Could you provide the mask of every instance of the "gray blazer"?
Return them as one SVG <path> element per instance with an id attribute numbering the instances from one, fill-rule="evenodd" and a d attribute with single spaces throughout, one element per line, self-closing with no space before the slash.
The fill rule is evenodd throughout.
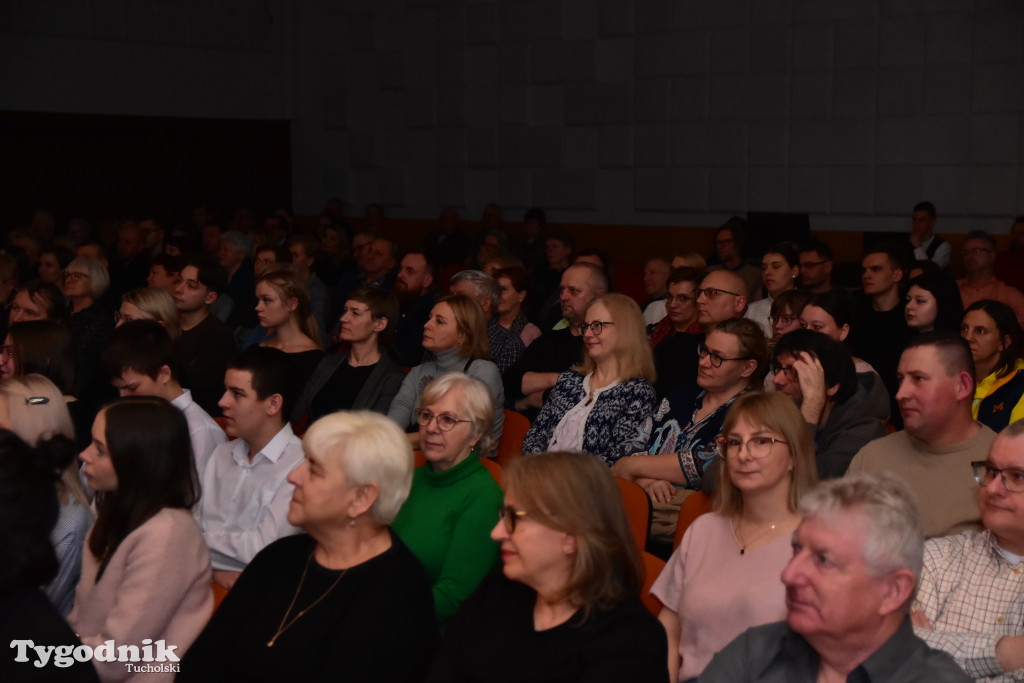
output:
<path id="1" fill-rule="evenodd" d="M 393 359 L 387 350 L 381 349 L 381 357 L 357 395 L 352 410 L 369 410 L 380 413 L 386 414 L 392 401 L 402 384 L 405 374 Z M 315 396 L 327 383 L 335 372 L 349 357 L 349 351 L 342 354 L 331 354 L 324 357 L 317 366 L 305 386 L 290 417 L 293 423 L 300 421 L 309 411 L 312 400 Z"/>

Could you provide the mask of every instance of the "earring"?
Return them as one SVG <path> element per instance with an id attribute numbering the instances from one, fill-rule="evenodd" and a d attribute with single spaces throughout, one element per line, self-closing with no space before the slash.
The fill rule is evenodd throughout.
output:
<path id="1" fill-rule="evenodd" d="M 355 527 L 356 525 L 356 518 L 350 518 L 349 525 L 351 527 Z"/>

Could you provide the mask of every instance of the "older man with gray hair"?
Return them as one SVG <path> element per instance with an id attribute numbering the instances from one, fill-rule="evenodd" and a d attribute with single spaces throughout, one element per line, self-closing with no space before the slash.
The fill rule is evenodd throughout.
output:
<path id="1" fill-rule="evenodd" d="M 450 280 L 450 289 L 452 294 L 461 294 L 467 296 L 478 303 L 482 309 L 487 323 L 488 340 L 491 356 L 490 360 L 496 364 L 502 374 L 521 357 L 526 348 L 520 337 L 498 323 L 496 314 L 501 292 L 500 286 L 495 278 L 480 270 L 464 270 L 454 274 Z"/>
<path id="2" fill-rule="evenodd" d="M 805 517 L 793 535 L 793 557 L 780 575 L 786 587 L 787 621 L 750 629 L 717 654 L 698 680 L 704 682 L 788 683 L 792 681 L 843 682 L 850 680 L 877 683 L 944 683 L 970 680 L 949 655 L 931 648 L 914 633 L 908 613 L 922 565 L 923 534 L 920 518 L 907 488 L 892 475 L 859 475 L 825 481 L 804 497 L 799 508 Z"/>

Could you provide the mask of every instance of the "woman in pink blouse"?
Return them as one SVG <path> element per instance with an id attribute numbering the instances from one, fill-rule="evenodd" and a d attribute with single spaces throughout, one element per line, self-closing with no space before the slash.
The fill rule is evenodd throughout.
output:
<path id="1" fill-rule="evenodd" d="M 778 393 L 750 393 L 737 399 L 725 419 L 718 449 L 725 471 L 718 481 L 714 512 L 699 517 L 687 530 L 680 545 L 650 591 L 665 605 L 658 616 L 667 631 L 670 645 L 668 667 L 672 682 L 696 679 L 717 652 L 749 627 L 785 619 L 785 590 L 779 575 L 791 556 L 790 538 L 800 519 L 796 509 L 799 498 L 817 482 L 814 444 L 798 408 L 788 397 Z"/>

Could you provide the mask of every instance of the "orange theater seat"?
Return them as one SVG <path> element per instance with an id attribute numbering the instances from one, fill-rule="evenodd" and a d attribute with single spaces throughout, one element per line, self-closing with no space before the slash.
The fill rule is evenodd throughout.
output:
<path id="1" fill-rule="evenodd" d="M 619 477 L 614 477 L 623 500 L 630 525 L 638 546 L 642 552 L 645 548 L 650 525 L 651 511 L 651 504 L 646 492 L 637 484 Z"/>
<path id="2" fill-rule="evenodd" d="M 712 511 L 712 499 L 707 495 L 700 491 L 696 491 L 683 502 L 680 509 L 676 530 L 673 542 L 673 549 L 678 548 L 682 540 L 685 531 L 694 520 L 701 515 Z"/>
<path id="3" fill-rule="evenodd" d="M 504 468 L 513 460 L 522 456 L 522 446 L 525 436 L 531 425 L 530 421 L 520 413 L 505 408 L 503 432 L 498 444 L 496 462 Z"/>
<path id="4" fill-rule="evenodd" d="M 666 565 L 665 561 L 650 553 L 643 551 L 642 556 L 644 567 L 644 579 L 641 594 L 641 598 L 644 604 L 653 615 L 657 616 L 662 608 L 662 603 L 654 596 L 650 594 L 651 587 Z"/>
<path id="5" fill-rule="evenodd" d="M 211 582 L 214 599 L 214 612 L 218 611 L 217 610 L 228 593 L 228 589 L 215 582 Z"/>

